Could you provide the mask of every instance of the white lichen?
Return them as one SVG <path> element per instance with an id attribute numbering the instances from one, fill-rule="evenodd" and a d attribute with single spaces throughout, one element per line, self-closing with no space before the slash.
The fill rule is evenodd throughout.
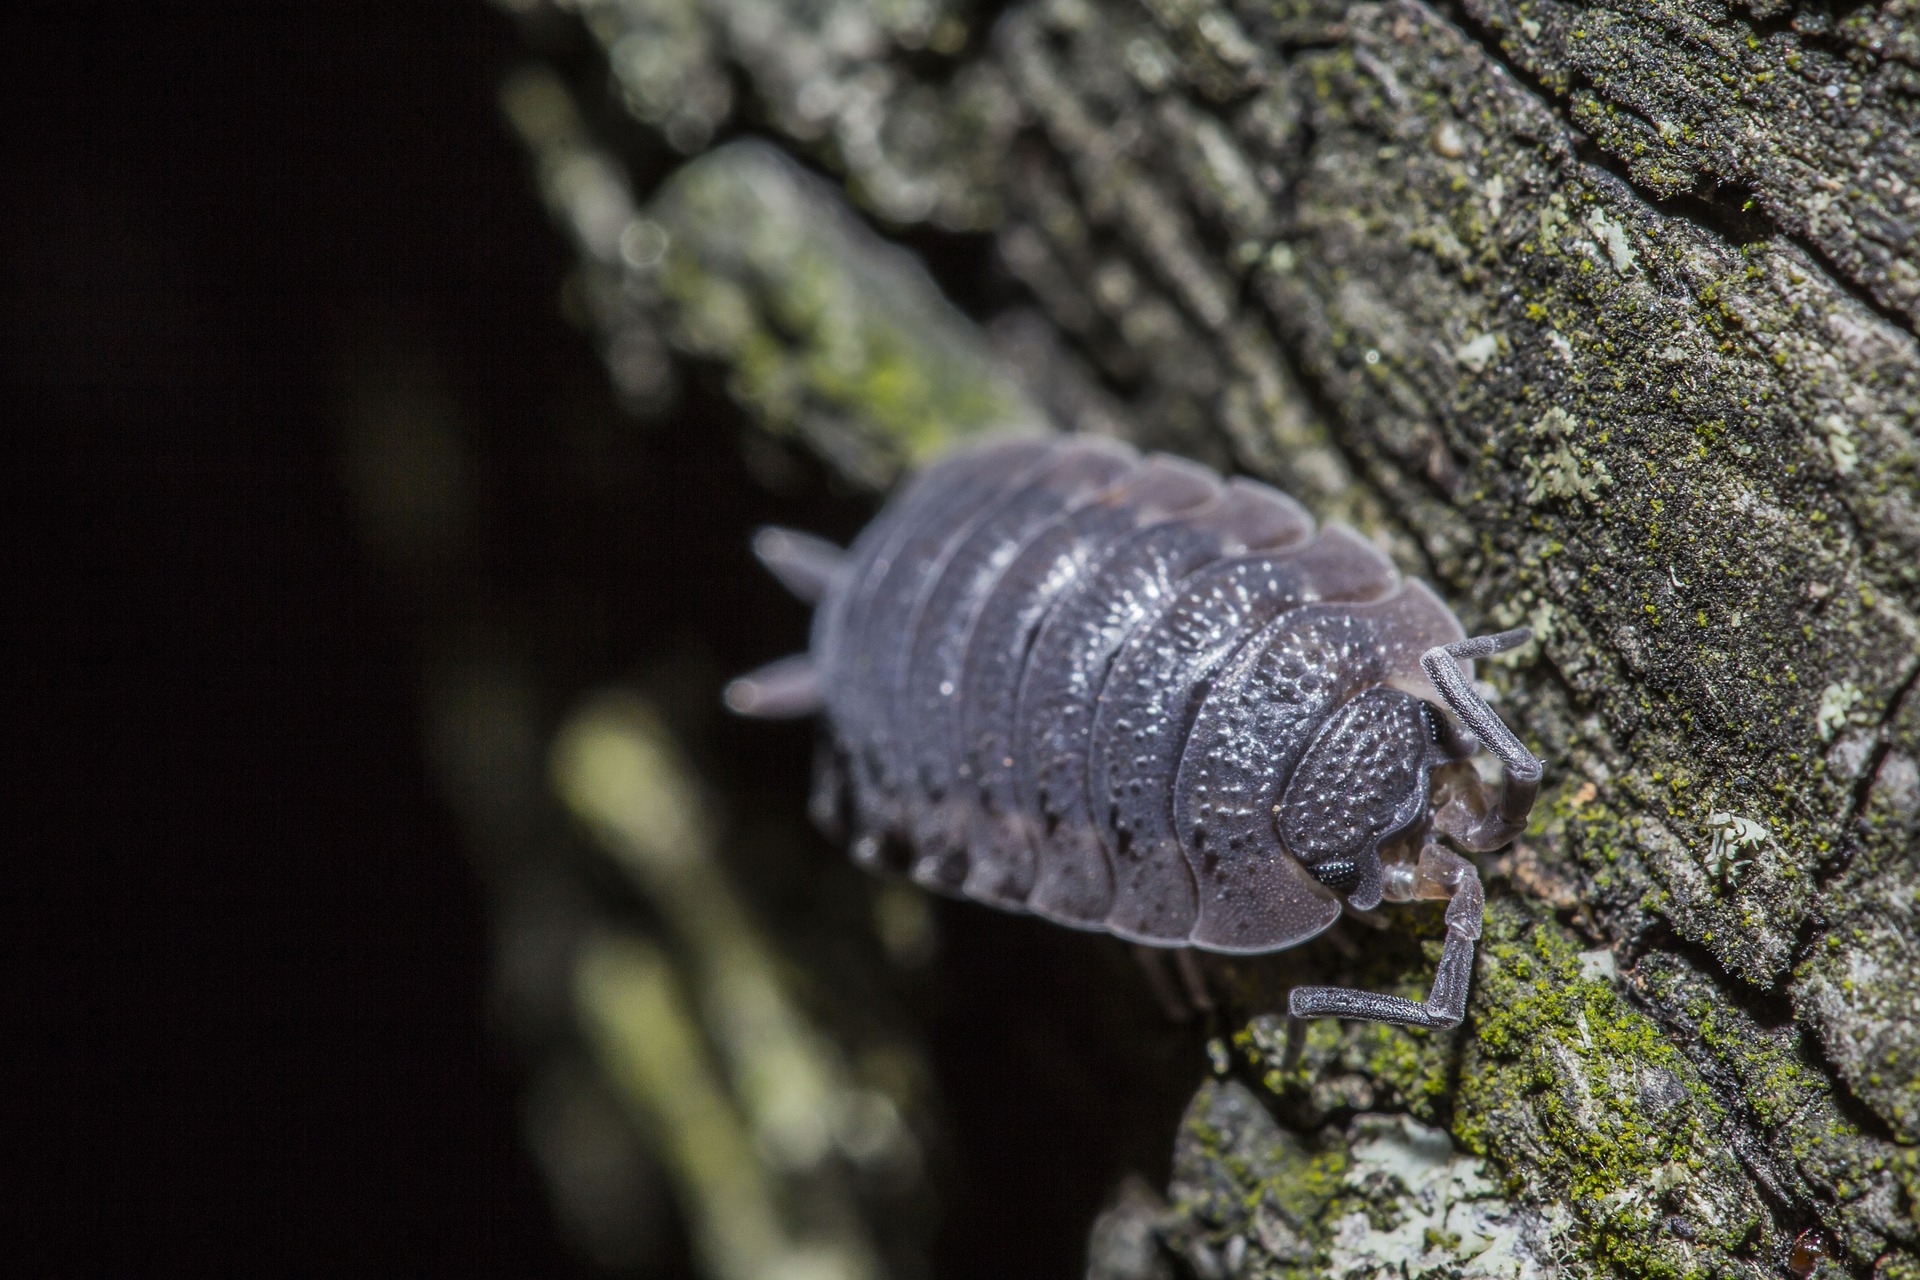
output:
<path id="1" fill-rule="evenodd" d="M 1712 833 L 1706 860 L 1707 870 L 1724 884 L 1731 884 L 1752 862 L 1753 858 L 1740 856 L 1746 851 L 1759 848 L 1772 839 L 1771 831 L 1757 820 L 1723 811 L 1711 812 L 1704 826 Z"/>
<path id="2" fill-rule="evenodd" d="M 1582 979 L 1590 981 L 1613 982 L 1617 975 L 1617 961 L 1612 950 L 1608 948 L 1600 948 L 1579 953 L 1577 957 Z"/>
<path id="3" fill-rule="evenodd" d="M 1556 251 L 1559 236 L 1569 221 L 1564 197 L 1558 191 L 1550 194 L 1539 215 L 1539 236 L 1542 249 L 1549 251 Z"/>
<path id="4" fill-rule="evenodd" d="M 1567 498 L 1578 497 L 1590 502 L 1596 500 L 1599 490 L 1611 484 L 1612 479 L 1603 462 L 1585 460 L 1579 451 L 1562 448 L 1537 459 L 1525 459 L 1528 485 L 1527 499 L 1531 503 L 1550 497 Z"/>
<path id="5" fill-rule="evenodd" d="M 1485 370 L 1499 349 L 1497 335 L 1490 333 L 1482 333 L 1473 337 L 1454 350 L 1454 355 L 1459 363 L 1474 373 L 1479 373 Z"/>
<path id="6" fill-rule="evenodd" d="M 1838 414 L 1827 414 L 1818 420 L 1818 425 L 1825 435 L 1828 451 L 1837 472 L 1842 475 L 1849 475 L 1856 469 L 1858 461 L 1858 450 L 1847 421 Z"/>
<path id="7" fill-rule="evenodd" d="M 1578 423 L 1569 413 L 1558 405 L 1549 407 L 1528 429 L 1533 436 L 1557 440 L 1571 439 L 1576 433 Z"/>
<path id="8" fill-rule="evenodd" d="M 1822 741 L 1831 741 L 1835 734 L 1846 724 L 1849 713 L 1865 696 L 1859 688 L 1850 682 L 1839 682 L 1828 686 L 1823 690 L 1816 714 L 1816 728 Z"/>
<path id="9" fill-rule="evenodd" d="M 1345 1177 L 1347 1186 L 1373 1202 L 1382 1212 L 1352 1212 L 1336 1223 L 1326 1275 L 1342 1280 L 1376 1277 L 1525 1280 L 1557 1273 L 1547 1258 L 1547 1223 L 1535 1213 L 1502 1197 L 1487 1176 L 1482 1162 L 1455 1150 L 1447 1134 L 1404 1117 L 1362 1116 L 1354 1124 L 1358 1134 Z"/>
<path id="10" fill-rule="evenodd" d="M 1609 220 L 1598 207 L 1588 210 L 1587 225 L 1596 241 L 1606 252 L 1616 273 L 1622 276 L 1629 274 L 1635 266 L 1636 254 L 1628 239 L 1624 225 Z"/>
<path id="11" fill-rule="evenodd" d="M 1556 443 L 1557 447 L 1524 457 L 1522 461 L 1528 486 L 1527 501 L 1532 504 L 1548 498 L 1579 498 L 1589 502 L 1596 501 L 1600 490 L 1613 484 L 1612 478 L 1604 462 L 1590 457 L 1577 439 L 1578 422 L 1560 406 L 1551 406 L 1528 428 L 1530 435 Z"/>

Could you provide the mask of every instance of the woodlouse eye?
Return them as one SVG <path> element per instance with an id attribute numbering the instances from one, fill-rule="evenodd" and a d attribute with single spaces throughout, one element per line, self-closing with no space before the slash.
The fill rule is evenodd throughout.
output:
<path id="1" fill-rule="evenodd" d="M 1357 861 L 1349 858 L 1329 861 L 1313 866 L 1310 870 L 1316 880 L 1330 888 L 1343 892 L 1349 891 L 1357 885 L 1360 877 L 1360 867 Z"/>

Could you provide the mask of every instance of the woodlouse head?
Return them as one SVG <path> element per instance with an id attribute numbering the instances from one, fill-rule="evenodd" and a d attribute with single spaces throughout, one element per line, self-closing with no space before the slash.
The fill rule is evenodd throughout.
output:
<path id="1" fill-rule="evenodd" d="M 1463 758 L 1472 751 L 1429 704 L 1393 688 L 1375 687 L 1353 697 L 1331 716 L 1306 750 L 1275 810 L 1275 829 L 1284 848 L 1308 867 L 1318 882 L 1345 895 L 1348 904 L 1363 911 L 1376 906 L 1391 888 L 1383 874 L 1382 849 L 1403 850 L 1415 858 L 1436 814 L 1448 804 L 1471 803 L 1485 809 L 1484 789 Z"/>

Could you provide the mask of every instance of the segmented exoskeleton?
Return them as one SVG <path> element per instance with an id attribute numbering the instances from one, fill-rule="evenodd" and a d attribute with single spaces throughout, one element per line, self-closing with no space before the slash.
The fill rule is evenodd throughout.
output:
<path id="1" fill-rule="evenodd" d="M 1442 835 L 1469 852 L 1496 849 L 1524 828 L 1542 767 L 1473 689 L 1468 662 L 1524 643 L 1525 630 L 1471 639 L 1424 582 L 1402 579 L 1379 552 L 1339 524 L 1318 530 L 1299 504 L 1269 487 L 1097 438 L 995 441 L 953 454 L 910 481 L 845 552 L 807 534 L 765 529 L 755 551 L 793 592 L 817 605 L 809 651 L 732 682 L 726 700 L 741 714 L 784 718 L 824 710 L 830 735 L 815 816 L 850 829 L 855 858 L 873 866 L 899 858 L 913 878 L 935 889 L 1153 946 L 1252 954 L 1291 947 L 1326 929 L 1343 911 L 1420 897 L 1449 899 L 1440 971 L 1426 1002 L 1331 987 L 1292 990 L 1291 1013 L 1449 1027 L 1461 1020 L 1484 901 L 1474 865 L 1437 842 Z M 1483 743 L 1504 765 L 1497 795 L 1482 784 L 1466 760 Z"/>

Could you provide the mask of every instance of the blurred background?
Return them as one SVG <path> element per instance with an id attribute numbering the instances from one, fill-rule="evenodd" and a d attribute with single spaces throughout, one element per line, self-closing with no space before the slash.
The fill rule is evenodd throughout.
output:
<path id="1" fill-rule="evenodd" d="M 272 5 L 10 6 L 0 113 L 0 406 L 12 445 L 5 483 L 11 832 L 4 903 L 6 1252 L 36 1274 L 941 1275 L 1077 1273 L 1092 1220 L 1133 1174 L 1163 1186 L 1168 1139 L 1205 1063 L 1200 1030 L 1170 1024 L 1119 946 L 868 880 L 805 824 L 811 728 L 729 723 L 715 701 L 724 677 L 804 644 L 806 616 L 751 564 L 747 534 L 768 520 L 849 537 L 875 499 L 743 419 L 713 370 L 629 350 L 616 391 L 593 341 L 570 240 L 547 219 L 532 161 L 500 107 L 528 34 L 487 5 L 288 2 Z M 1011 294 L 978 240 L 956 234 L 915 243 L 977 317 L 1000 311 Z M 606 74 L 585 34 L 553 31 L 543 55 L 589 82 Z M 636 134 L 627 161 L 643 186 L 667 160 Z"/>

